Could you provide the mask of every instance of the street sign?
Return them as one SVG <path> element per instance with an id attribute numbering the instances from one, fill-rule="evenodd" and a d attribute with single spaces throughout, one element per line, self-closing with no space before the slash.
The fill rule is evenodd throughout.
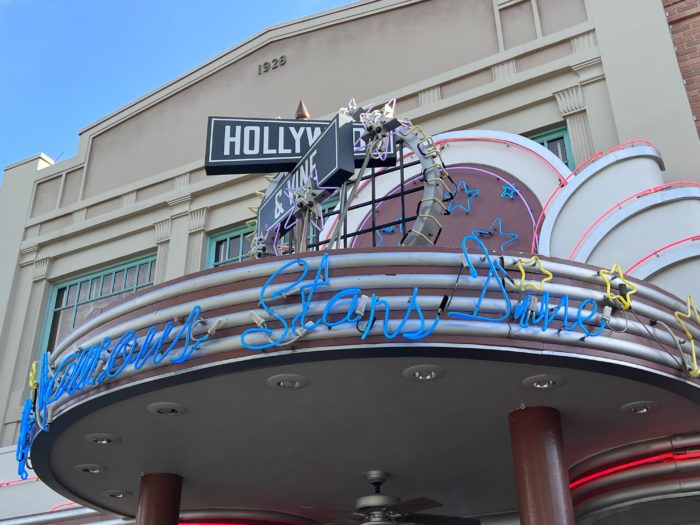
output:
<path id="1" fill-rule="evenodd" d="M 329 121 L 313 121 L 270 119 L 209 117 L 205 161 L 205 170 L 208 175 L 247 173 L 264 173 L 292 170 L 329 125 Z M 354 167 L 360 167 L 365 158 L 365 143 L 359 138 L 366 132 L 360 123 L 353 123 Z M 396 163 L 395 145 L 392 140 L 386 159 L 370 159 L 369 167 L 392 166 Z"/>
<path id="2" fill-rule="evenodd" d="M 289 173 L 284 174 L 272 190 L 268 190 L 258 213 L 258 231 L 265 231 L 280 226 L 282 232 L 288 229 L 284 222 L 296 206 L 291 192 L 304 187 L 325 188 L 336 188 L 352 176 L 355 168 L 355 161 L 353 153 L 353 122 L 350 117 L 338 114 L 329 124 Z"/>

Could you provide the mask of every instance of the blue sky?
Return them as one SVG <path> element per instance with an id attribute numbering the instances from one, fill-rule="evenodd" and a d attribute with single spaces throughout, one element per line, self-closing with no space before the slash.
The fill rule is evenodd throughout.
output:
<path id="1" fill-rule="evenodd" d="M 346 0 L 0 0 L 0 168 L 40 152 L 60 161 L 75 155 L 79 130 L 120 107 L 177 77 L 269 26 L 346 4 Z"/>

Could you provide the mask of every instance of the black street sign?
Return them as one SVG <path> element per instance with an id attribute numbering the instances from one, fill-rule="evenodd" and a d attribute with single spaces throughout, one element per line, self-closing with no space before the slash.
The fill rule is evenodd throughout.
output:
<path id="1" fill-rule="evenodd" d="M 247 173 L 266 173 L 280 171 L 289 171 L 293 169 L 328 125 L 330 121 L 309 121 L 270 119 L 209 117 L 205 161 L 205 170 L 208 175 Z M 359 138 L 365 133 L 362 124 L 353 123 L 354 167 L 360 167 L 365 158 L 365 143 Z M 396 164 L 396 153 L 393 140 L 386 160 L 370 159 L 369 167 L 392 166 Z"/>
<path id="2" fill-rule="evenodd" d="M 337 188 L 354 174 L 355 162 L 352 148 L 353 138 L 352 120 L 348 117 L 338 114 L 325 128 L 318 138 L 290 172 L 283 175 L 272 190 L 268 190 L 258 213 L 259 232 L 269 230 L 281 223 L 281 233 L 289 229 L 283 221 L 288 217 L 295 207 L 292 196 L 292 192 L 303 187 L 328 188 Z M 312 175 L 314 180 L 309 184 Z"/>

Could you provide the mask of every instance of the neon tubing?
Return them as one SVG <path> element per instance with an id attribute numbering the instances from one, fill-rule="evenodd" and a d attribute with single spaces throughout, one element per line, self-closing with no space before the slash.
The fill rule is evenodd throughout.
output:
<path id="1" fill-rule="evenodd" d="M 628 197 L 620 201 L 612 206 L 597 218 L 581 236 L 567 257 L 567 259 L 571 260 L 582 244 L 585 239 L 597 225 L 611 213 L 629 201 L 640 197 L 656 193 L 674 186 L 689 186 L 700 187 L 700 183 L 692 181 L 675 181 L 643 190 Z M 625 272 L 625 273 L 629 273 L 629 269 Z"/>
<path id="2" fill-rule="evenodd" d="M 549 205 L 555 196 L 566 184 L 557 187 L 550 196 L 544 206 L 536 225 L 531 249 L 534 253 L 539 244 L 538 231 L 547 209 Z M 566 179 L 567 184 L 571 177 L 581 172 L 584 168 L 606 155 L 600 151 L 593 154 L 582 163 L 577 166 Z M 657 149 L 655 144 L 650 141 L 643 139 L 632 139 L 624 142 L 609 151 L 609 154 L 620 150 L 638 143 L 641 143 L 654 148 Z"/>
<path id="3" fill-rule="evenodd" d="M 700 235 L 692 235 L 694 236 L 687 237 L 664 246 L 647 255 L 641 259 L 636 262 L 625 271 L 625 273 L 629 273 L 635 269 L 649 259 L 668 249 L 685 242 L 692 241 L 700 239 Z"/>
<path id="4" fill-rule="evenodd" d="M 589 475 L 580 478 L 570 483 L 570 490 L 582 485 L 620 471 L 627 470 L 646 464 L 661 462 L 668 460 L 681 461 L 698 458 L 700 457 L 700 452 L 680 453 L 669 452 L 629 462 L 613 467 L 607 468 Z"/>

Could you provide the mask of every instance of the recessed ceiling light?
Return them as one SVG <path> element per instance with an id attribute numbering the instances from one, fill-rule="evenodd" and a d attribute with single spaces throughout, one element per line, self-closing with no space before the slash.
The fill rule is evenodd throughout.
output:
<path id="1" fill-rule="evenodd" d="M 551 390 L 562 386 L 566 383 L 566 379 L 562 376 L 549 374 L 538 374 L 540 375 L 530 376 L 522 381 L 523 386 L 536 390 Z"/>
<path id="2" fill-rule="evenodd" d="M 94 433 L 85 435 L 83 439 L 87 442 L 97 445 L 106 445 L 115 444 L 121 442 L 121 438 L 113 434 L 103 433 Z"/>
<path id="3" fill-rule="evenodd" d="M 655 410 L 659 407 L 655 402 L 651 401 L 637 401 L 635 402 L 628 403 L 620 407 L 620 411 L 641 415 L 646 414 Z"/>
<path id="4" fill-rule="evenodd" d="M 536 389 L 548 389 L 553 387 L 557 384 L 554 380 L 550 379 L 545 379 L 547 380 L 542 380 L 534 381 L 531 385 Z"/>
<path id="5" fill-rule="evenodd" d="M 103 473 L 108 470 L 105 466 L 97 464 L 82 464 L 74 466 L 74 469 L 87 474 L 99 474 Z"/>
<path id="6" fill-rule="evenodd" d="M 298 374 L 278 374 L 272 376 L 267 379 L 267 383 L 269 386 L 279 388 L 285 390 L 297 390 L 305 387 L 311 382 L 305 377 Z"/>
<path id="7" fill-rule="evenodd" d="M 158 415 L 165 416 L 174 416 L 181 415 L 187 412 L 187 408 L 183 405 L 179 403 L 171 402 L 155 402 L 157 403 L 152 403 L 147 406 L 147 410 L 151 413 Z"/>
<path id="8" fill-rule="evenodd" d="M 435 380 L 441 378 L 446 374 L 446 370 L 442 367 L 438 365 L 425 364 L 411 366 L 405 369 L 402 374 L 405 378 L 422 382 Z"/>
<path id="9" fill-rule="evenodd" d="M 122 499 L 131 496 L 131 494 L 129 491 L 121 490 L 109 490 L 103 492 L 103 495 L 115 499 Z"/>

